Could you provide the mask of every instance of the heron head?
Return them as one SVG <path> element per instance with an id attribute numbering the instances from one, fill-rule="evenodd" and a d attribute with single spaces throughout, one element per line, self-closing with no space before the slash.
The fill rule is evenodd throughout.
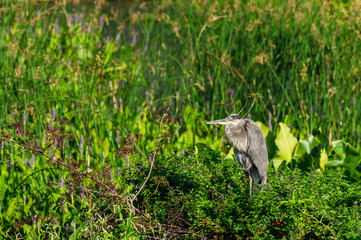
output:
<path id="1" fill-rule="evenodd" d="M 236 124 L 242 119 L 238 114 L 232 114 L 227 117 L 223 119 L 216 120 L 209 122 L 206 123 L 208 124 L 219 124 L 223 125 Z"/>

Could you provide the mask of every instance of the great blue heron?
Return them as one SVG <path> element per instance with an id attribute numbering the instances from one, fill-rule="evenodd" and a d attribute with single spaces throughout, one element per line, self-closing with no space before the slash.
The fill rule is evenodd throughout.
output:
<path id="1" fill-rule="evenodd" d="M 252 195 L 252 181 L 257 180 L 261 184 L 265 184 L 267 178 L 268 156 L 268 146 L 265 138 L 261 130 L 255 122 L 249 119 L 245 119 L 236 114 L 230 114 L 227 118 L 209 122 L 206 124 L 218 124 L 225 125 L 225 129 L 224 131 L 227 139 L 234 148 L 236 159 L 239 161 L 243 168 L 244 172 L 249 179 L 250 183 L 250 198 Z"/>

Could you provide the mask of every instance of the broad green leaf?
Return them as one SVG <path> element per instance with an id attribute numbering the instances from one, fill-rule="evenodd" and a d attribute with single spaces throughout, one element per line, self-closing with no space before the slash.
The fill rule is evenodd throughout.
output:
<path id="1" fill-rule="evenodd" d="M 321 149 L 320 164 L 321 169 L 324 170 L 325 168 L 325 166 L 328 161 L 328 157 L 325 149 Z"/>
<path id="2" fill-rule="evenodd" d="M 269 129 L 266 125 L 259 121 L 256 122 L 256 123 L 260 128 L 262 132 L 265 137 L 266 138 L 269 132 Z"/>
<path id="3" fill-rule="evenodd" d="M 327 167 L 338 167 L 342 165 L 343 163 L 343 161 L 342 160 L 338 160 L 330 159 L 326 164 Z"/>
<path id="4" fill-rule="evenodd" d="M 337 141 L 332 141 L 331 146 L 331 152 L 332 154 L 328 160 L 328 161 L 326 164 L 327 167 L 339 167 L 343 165 L 346 155 L 346 150 L 345 143 L 341 140 L 335 140 Z"/>
<path id="5" fill-rule="evenodd" d="M 294 159 L 296 160 L 300 158 L 304 153 L 306 153 L 310 154 L 314 147 L 318 146 L 320 143 L 320 142 L 317 138 L 312 135 L 310 135 L 307 137 L 303 136 L 299 141 L 295 149 Z"/>
<path id="6" fill-rule="evenodd" d="M 273 159 L 273 163 L 276 170 L 277 170 L 280 165 L 283 161 L 286 161 L 287 165 L 291 160 L 292 158 L 292 154 L 296 144 L 297 144 L 297 140 L 290 131 L 289 127 L 284 123 L 280 123 L 280 129 L 276 137 L 275 142 L 279 150 L 278 152 L 278 156 L 277 156 Z"/>
<path id="7" fill-rule="evenodd" d="M 343 166 L 343 167 L 351 172 L 351 171 L 355 170 L 358 165 L 359 165 L 360 159 L 360 155 L 347 155 L 344 161 Z"/>
<path id="8" fill-rule="evenodd" d="M 346 156 L 343 162 L 343 168 L 349 171 L 352 178 L 356 179 L 356 180 L 360 181 L 361 172 L 356 168 L 361 164 L 361 157 L 357 150 L 353 147 L 350 144 L 346 143 L 347 148 L 346 151 Z"/>
<path id="9" fill-rule="evenodd" d="M 334 150 L 335 151 L 337 155 L 345 157 L 344 156 L 346 151 L 344 142 L 341 140 L 335 140 L 337 141 L 332 141 L 331 146 L 332 144 L 332 150 Z"/>

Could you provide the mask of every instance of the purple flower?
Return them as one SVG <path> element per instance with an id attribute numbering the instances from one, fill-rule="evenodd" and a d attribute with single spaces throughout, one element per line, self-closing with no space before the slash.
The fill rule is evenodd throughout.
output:
<path id="1" fill-rule="evenodd" d="M 23 113 L 22 118 L 23 123 L 26 123 L 27 117 L 26 119 L 26 114 L 24 114 Z"/>
<path id="2" fill-rule="evenodd" d="M 268 127 L 271 131 L 272 129 L 272 116 L 270 112 L 268 115 Z"/>
<path id="3" fill-rule="evenodd" d="M 75 21 L 79 23 L 80 26 L 82 23 L 83 13 L 77 13 L 79 14 L 75 14 Z"/>
<path id="4" fill-rule="evenodd" d="M 105 17 L 101 16 L 99 18 L 98 24 L 99 22 L 99 28 L 102 28 L 104 24 L 104 18 Z"/>
<path id="5" fill-rule="evenodd" d="M 185 152 L 182 148 L 181 153 L 181 155 L 185 156 Z"/>
<path id="6" fill-rule="evenodd" d="M 52 119 L 55 119 L 56 117 L 56 108 L 54 107 L 52 107 Z"/>
<path id="7" fill-rule="evenodd" d="M 316 176 L 313 174 L 312 173 L 311 178 L 314 178 Z"/>
<path id="8" fill-rule="evenodd" d="M 127 169 L 129 168 L 129 160 L 128 156 L 125 155 L 124 160 L 125 160 L 125 164 Z"/>
<path id="9" fill-rule="evenodd" d="M 61 34 L 60 25 L 59 19 L 56 19 L 56 22 L 54 26 L 55 31 L 57 35 L 60 35 Z"/>
<path id="10" fill-rule="evenodd" d="M 117 169 L 117 176 L 120 176 L 121 174 L 121 170 L 119 166 Z"/>
<path id="11" fill-rule="evenodd" d="M 117 33 L 115 40 L 115 42 L 118 46 L 120 39 L 121 36 L 120 33 Z"/>
<path id="12" fill-rule="evenodd" d="M 137 40 L 137 34 L 135 33 L 133 33 L 132 38 L 132 45 L 135 45 Z"/>
<path id="13" fill-rule="evenodd" d="M 67 19 L 70 24 L 70 25 L 74 25 L 75 21 L 74 22 L 75 18 L 74 20 L 73 15 L 69 14 L 67 15 Z"/>
<path id="14" fill-rule="evenodd" d="M 65 202 L 64 198 L 61 199 L 62 205 L 62 211 L 65 212 L 66 210 Z"/>
<path id="15" fill-rule="evenodd" d="M 149 102 L 150 100 L 150 95 L 148 91 L 145 92 L 146 98 L 146 102 Z"/>
<path id="16" fill-rule="evenodd" d="M 35 165 L 35 155 L 33 155 L 29 161 L 29 162 L 31 165 Z"/>
<path id="17" fill-rule="evenodd" d="M 73 223 L 73 229 L 72 227 L 73 232 L 76 232 L 76 219 L 74 216 Z"/>
<path id="18" fill-rule="evenodd" d="M 234 89 L 229 89 L 229 91 L 228 91 L 231 96 L 233 97 L 235 92 Z"/>
<path id="19" fill-rule="evenodd" d="M 69 223 L 66 223 L 66 235 L 68 239 L 69 231 Z"/>
<path id="20" fill-rule="evenodd" d="M 59 183 L 60 187 L 62 187 L 64 186 L 64 181 L 62 177 L 61 177 L 60 181 L 60 185 Z"/>
<path id="21" fill-rule="evenodd" d="M 88 28 L 88 24 L 86 23 L 85 23 L 82 25 L 81 32 L 85 32 Z"/>
<path id="22" fill-rule="evenodd" d="M 59 55 L 63 55 L 62 49 L 62 45 L 58 45 L 59 52 L 58 53 Z M 63 60 L 64 60 L 64 59 L 63 58 Z"/>
<path id="23" fill-rule="evenodd" d="M 116 132 L 116 143 L 119 144 L 120 144 L 120 133 L 118 129 Z"/>

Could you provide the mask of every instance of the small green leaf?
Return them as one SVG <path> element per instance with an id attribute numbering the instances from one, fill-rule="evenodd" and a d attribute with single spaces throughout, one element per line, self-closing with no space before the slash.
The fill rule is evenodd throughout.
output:
<path id="1" fill-rule="evenodd" d="M 228 153 L 225 158 L 225 159 L 230 158 L 228 159 L 233 159 L 234 157 L 234 149 L 235 148 L 231 147 Z"/>

